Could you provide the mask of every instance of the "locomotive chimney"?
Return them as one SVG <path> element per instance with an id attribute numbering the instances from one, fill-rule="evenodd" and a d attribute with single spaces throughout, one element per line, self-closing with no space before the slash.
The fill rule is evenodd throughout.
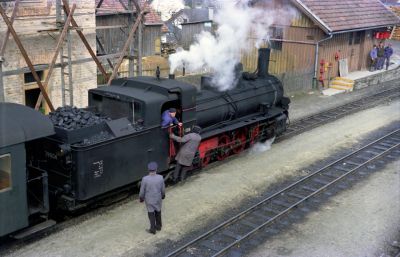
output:
<path id="1" fill-rule="evenodd" d="M 270 49 L 268 48 L 261 48 L 259 49 L 258 62 L 258 77 L 265 77 L 268 73 L 270 57 Z"/>
<path id="2" fill-rule="evenodd" d="M 169 79 L 175 79 L 175 74 L 169 74 Z"/>

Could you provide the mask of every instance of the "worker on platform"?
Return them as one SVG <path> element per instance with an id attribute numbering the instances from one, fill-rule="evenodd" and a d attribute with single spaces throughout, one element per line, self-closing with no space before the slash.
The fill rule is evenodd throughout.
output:
<path id="1" fill-rule="evenodd" d="M 392 44 L 390 43 L 385 47 L 384 52 L 384 56 L 386 63 L 386 69 L 387 71 L 390 65 L 390 59 L 393 54 L 393 51 Z"/>
<path id="2" fill-rule="evenodd" d="M 178 121 L 178 120 L 176 117 L 176 109 L 174 108 L 170 108 L 162 113 L 162 118 L 161 127 L 164 128 L 171 126 L 176 125 L 182 126 L 182 123 Z"/>
<path id="3" fill-rule="evenodd" d="M 377 66 L 377 46 L 375 45 L 373 45 L 373 47 L 371 51 L 370 50 L 371 65 L 370 70 L 371 72 L 376 70 Z"/>
<path id="4" fill-rule="evenodd" d="M 158 166 L 156 162 L 149 162 L 148 167 L 149 175 L 142 178 L 139 196 L 140 202 L 145 202 L 148 213 L 148 217 L 150 222 L 150 227 L 147 231 L 152 234 L 156 234 L 156 230 L 160 231 L 162 227 L 161 209 L 162 205 L 162 201 L 165 197 L 165 187 L 164 180 L 162 176 L 157 174 Z"/>
<path id="5" fill-rule="evenodd" d="M 377 51 L 377 59 L 378 57 L 377 64 L 377 69 L 379 70 L 383 69 L 384 64 L 385 60 L 384 56 L 385 52 L 384 46 L 382 42 L 380 42 Z"/>
<path id="6" fill-rule="evenodd" d="M 199 126 L 194 126 L 191 132 L 183 137 L 179 137 L 171 133 L 169 137 L 180 143 L 185 143 L 181 147 L 175 159 L 177 161 L 173 176 L 173 182 L 176 183 L 179 179 L 182 181 L 186 179 L 186 174 L 188 170 L 192 164 L 194 157 L 196 153 L 201 140 L 201 135 L 200 137 L 201 129 Z"/>

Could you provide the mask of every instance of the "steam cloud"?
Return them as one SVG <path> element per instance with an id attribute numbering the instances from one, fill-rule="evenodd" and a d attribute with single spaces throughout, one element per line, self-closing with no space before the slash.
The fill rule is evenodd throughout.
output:
<path id="1" fill-rule="evenodd" d="M 165 21 L 169 19 L 173 13 L 177 12 L 181 9 L 184 8 L 184 4 L 183 0 L 153 0 L 151 3 L 151 7 L 157 11 L 161 13 L 161 17 L 163 21 Z"/>
<path id="2" fill-rule="evenodd" d="M 261 143 L 259 142 L 253 145 L 249 152 L 250 154 L 254 154 L 261 153 L 267 151 L 271 149 L 271 145 L 272 145 L 275 139 L 275 137 L 272 138 L 268 140 L 263 143 Z"/>
<path id="3" fill-rule="evenodd" d="M 213 83 L 220 91 L 224 91 L 233 88 L 235 84 L 234 66 L 240 62 L 241 53 L 247 52 L 254 47 L 259 47 L 262 42 L 269 39 L 269 29 L 273 23 L 282 22 L 288 23 L 295 12 L 291 9 L 269 10 L 262 8 L 249 7 L 248 0 L 239 2 L 235 1 L 220 1 L 222 8 L 217 11 L 214 20 L 218 26 L 215 35 L 204 31 L 196 36 L 196 42 L 190 46 L 188 51 L 182 50 L 170 56 L 169 60 L 171 73 L 184 65 L 187 72 L 197 72 L 209 68 L 214 72 Z M 250 38 L 252 34 L 254 38 Z"/>

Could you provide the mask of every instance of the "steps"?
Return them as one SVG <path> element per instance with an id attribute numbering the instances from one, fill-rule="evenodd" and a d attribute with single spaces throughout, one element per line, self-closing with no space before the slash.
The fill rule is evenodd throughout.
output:
<path id="1" fill-rule="evenodd" d="M 335 77 L 330 83 L 330 84 L 329 88 L 322 91 L 323 95 L 330 96 L 342 93 L 349 92 L 353 91 L 354 87 L 355 81 L 344 77 Z"/>
<path id="2" fill-rule="evenodd" d="M 349 92 L 353 91 L 355 81 L 347 78 L 341 77 L 337 77 L 333 79 L 330 84 L 330 88 L 347 91 Z"/>
<path id="3" fill-rule="evenodd" d="M 392 36 L 392 39 L 396 40 L 400 40 L 400 26 L 395 26 Z M 394 13 L 396 13 L 399 17 L 400 15 L 400 6 L 392 6 L 391 8 Z"/>

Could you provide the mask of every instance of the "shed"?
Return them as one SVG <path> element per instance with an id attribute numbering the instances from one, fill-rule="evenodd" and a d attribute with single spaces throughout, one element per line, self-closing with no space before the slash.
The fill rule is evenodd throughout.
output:
<path id="1" fill-rule="evenodd" d="M 101 4 L 96 13 L 96 25 L 98 28 L 96 31 L 98 54 L 107 54 L 118 53 L 121 51 L 129 33 L 129 23 L 135 21 L 130 19 L 130 16 L 136 13 L 136 9 L 133 5 L 130 10 L 126 10 L 129 6 L 128 0 L 96 0 L 96 5 Z M 141 8 L 145 8 L 149 11 L 145 16 L 142 40 L 143 51 L 141 55 L 146 56 L 157 55 L 161 53 L 160 45 L 161 39 L 161 31 L 163 23 L 158 13 L 144 0 L 140 0 L 140 4 Z"/>
<path id="2" fill-rule="evenodd" d="M 213 22 L 214 8 L 196 8 L 194 9 L 183 9 L 176 13 L 166 22 L 166 26 L 168 27 L 170 35 L 166 38 L 168 42 L 173 41 L 177 41 L 183 48 L 188 49 L 190 45 L 194 42 L 195 36 L 203 31 L 213 32 Z"/>

